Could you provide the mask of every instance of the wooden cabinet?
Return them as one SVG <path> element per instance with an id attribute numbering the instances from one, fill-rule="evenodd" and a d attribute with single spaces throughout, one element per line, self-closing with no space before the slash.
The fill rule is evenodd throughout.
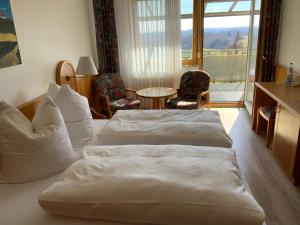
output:
<path id="1" fill-rule="evenodd" d="M 255 130 L 256 126 L 257 111 L 260 106 L 268 105 L 277 106 L 277 110 L 273 140 L 273 145 L 272 149 L 273 155 L 276 160 L 290 180 L 295 184 L 300 184 L 300 142 L 299 138 L 300 124 L 300 87 L 289 87 L 275 83 L 255 83 L 255 90 L 253 110 L 253 114 L 252 129 Z"/>
<path id="2" fill-rule="evenodd" d="M 298 145 L 299 130 L 300 124 L 299 118 L 292 113 L 284 107 L 278 104 L 277 110 L 275 126 L 273 145 L 273 153 L 274 157 L 287 175 L 292 182 L 296 183 L 296 165 L 297 161 L 296 160 L 296 156 Z"/>

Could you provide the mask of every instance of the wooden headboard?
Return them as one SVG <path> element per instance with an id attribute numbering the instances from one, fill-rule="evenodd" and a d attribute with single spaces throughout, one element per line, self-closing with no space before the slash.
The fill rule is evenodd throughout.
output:
<path id="1" fill-rule="evenodd" d="M 56 68 L 56 83 L 60 85 L 68 85 L 73 89 L 76 91 L 77 91 L 77 81 L 75 71 L 73 66 L 70 61 L 66 60 L 59 62 Z"/>
<path id="2" fill-rule="evenodd" d="M 41 96 L 39 97 L 38 97 L 17 107 L 31 122 L 34 116 L 40 100 L 43 97 Z"/>
<path id="3" fill-rule="evenodd" d="M 91 80 L 96 78 L 96 76 L 91 77 L 91 76 L 80 75 L 76 75 L 75 70 L 71 62 L 67 60 L 64 60 L 59 62 L 56 69 L 56 83 L 60 85 L 68 84 L 73 89 L 79 93 L 80 94 L 87 97 L 90 103 L 92 103 L 92 85 L 93 81 L 94 80 Z"/>

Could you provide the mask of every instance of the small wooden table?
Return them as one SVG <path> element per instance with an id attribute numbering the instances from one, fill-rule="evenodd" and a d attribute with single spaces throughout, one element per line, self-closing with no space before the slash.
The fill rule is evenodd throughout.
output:
<path id="1" fill-rule="evenodd" d="M 177 94 L 177 90 L 173 88 L 163 87 L 153 87 L 151 88 L 147 88 L 138 90 L 136 93 L 138 97 L 146 98 L 150 98 L 153 99 L 153 108 L 156 109 L 161 109 L 160 99 L 165 99 Z"/>

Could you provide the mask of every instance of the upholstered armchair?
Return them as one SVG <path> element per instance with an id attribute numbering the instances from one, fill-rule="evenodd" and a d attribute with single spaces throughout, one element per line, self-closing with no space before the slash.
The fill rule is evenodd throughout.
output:
<path id="1" fill-rule="evenodd" d="M 207 72 L 200 70 L 194 70 L 186 72 L 182 75 L 180 83 L 180 87 L 177 91 L 177 97 L 170 99 L 166 102 L 166 108 L 173 109 L 198 109 L 203 106 L 209 103 L 209 92 L 210 76 Z"/>
<path id="2" fill-rule="evenodd" d="M 123 80 L 121 78 L 120 74 L 114 73 L 104 73 L 99 76 L 96 80 L 95 84 L 96 86 L 95 91 L 96 89 L 95 102 L 95 107 L 98 112 L 105 115 L 110 119 L 117 110 L 140 109 L 140 101 L 136 97 L 136 91 L 131 89 L 125 88 Z M 130 91 L 132 97 L 126 96 Z"/>

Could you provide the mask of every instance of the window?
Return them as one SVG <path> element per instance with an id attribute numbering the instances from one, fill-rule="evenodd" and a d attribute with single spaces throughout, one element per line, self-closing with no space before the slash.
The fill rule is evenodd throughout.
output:
<path id="1" fill-rule="evenodd" d="M 194 4 L 194 0 L 183 0 L 185 1 L 181 1 L 181 32 L 182 52 L 182 59 L 184 64 L 193 64 L 195 61 L 193 53 L 194 53 L 193 48 L 194 50 L 195 44 L 193 38 L 194 34 L 192 33 L 194 32 L 193 25 Z"/>
<path id="2" fill-rule="evenodd" d="M 204 24 L 204 18 L 216 18 L 220 17 L 221 21 L 223 17 L 236 16 L 245 16 L 249 17 L 251 8 L 251 0 L 180 0 L 181 8 L 181 31 L 182 53 L 182 63 L 185 65 L 199 65 L 202 67 L 203 48 Z M 259 14 L 259 7 L 257 7 L 255 13 Z M 256 0 L 260 3 L 262 0 Z"/>

